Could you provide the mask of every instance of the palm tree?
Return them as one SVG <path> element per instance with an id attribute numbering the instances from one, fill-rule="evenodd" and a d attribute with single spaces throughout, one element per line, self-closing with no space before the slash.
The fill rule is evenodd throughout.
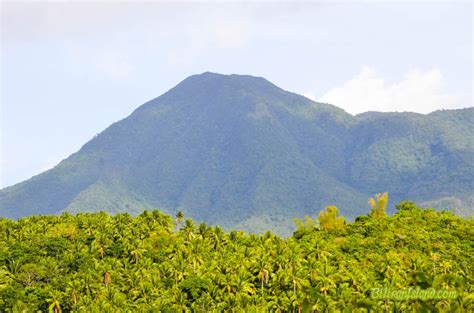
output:
<path id="1" fill-rule="evenodd" d="M 178 226 L 178 229 L 181 224 L 184 218 L 184 213 L 182 211 L 178 211 L 175 216 L 175 221 L 177 228 Z"/>
<path id="2" fill-rule="evenodd" d="M 73 307 L 77 305 L 80 299 L 81 285 L 78 275 L 74 275 L 70 281 L 68 281 L 66 289 L 67 294 L 69 294 L 70 300 L 73 306 Z"/>
<path id="3" fill-rule="evenodd" d="M 62 312 L 61 306 L 60 304 L 61 300 L 60 300 L 62 295 L 61 294 L 59 291 L 54 290 L 50 292 L 50 298 L 47 299 L 47 302 L 51 304 L 49 306 L 48 308 L 49 312 L 58 313 Z"/>

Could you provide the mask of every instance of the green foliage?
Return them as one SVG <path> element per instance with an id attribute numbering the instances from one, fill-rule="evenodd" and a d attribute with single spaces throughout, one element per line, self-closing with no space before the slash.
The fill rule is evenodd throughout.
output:
<path id="1" fill-rule="evenodd" d="M 321 228 L 322 229 L 329 232 L 334 231 L 342 230 L 344 228 L 345 222 L 344 218 L 338 216 L 339 214 L 338 208 L 335 206 L 328 206 L 325 211 L 320 212 L 319 216 L 318 217 L 318 221 Z"/>
<path id="2" fill-rule="evenodd" d="M 180 226 L 176 227 L 176 219 L 156 211 L 146 211 L 134 218 L 127 214 L 88 213 L 36 216 L 14 220 L 0 218 L 0 312 L 38 311 L 49 312 L 179 312 L 183 311 L 216 312 L 228 311 L 245 312 L 301 311 L 306 312 L 355 312 L 376 311 L 405 312 L 434 311 L 470 312 L 474 310 L 472 299 L 474 276 L 472 264 L 474 233 L 473 219 L 464 219 L 451 213 L 419 208 L 412 202 L 405 201 L 397 205 L 397 214 L 380 219 L 364 216 L 346 224 L 335 207 L 328 207 L 318 218 L 320 227 L 309 217 L 302 221 L 294 236 L 282 238 L 268 232 L 263 235 L 248 234 L 241 231 L 224 232 L 221 227 L 209 227 L 205 224 L 196 225 L 180 213 Z M 419 300 L 399 301 L 370 299 L 370 289 L 376 287 L 385 287 L 397 289 L 416 288 L 431 288 L 457 291 L 460 296 L 454 300 Z"/>
<path id="3" fill-rule="evenodd" d="M 208 292 L 211 287 L 211 285 L 209 281 L 200 277 L 196 275 L 190 275 L 183 280 L 180 284 L 181 291 L 185 293 L 188 299 L 191 299 L 191 301 L 196 301 L 201 297 L 203 293 Z"/>
<path id="4" fill-rule="evenodd" d="M 371 207 L 371 209 L 370 216 L 375 219 L 381 219 L 387 216 L 386 211 L 388 200 L 388 193 L 386 192 L 382 194 L 379 194 L 381 193 L 376 194 L 375 198 L 370 198 L 368 202 Z"/>

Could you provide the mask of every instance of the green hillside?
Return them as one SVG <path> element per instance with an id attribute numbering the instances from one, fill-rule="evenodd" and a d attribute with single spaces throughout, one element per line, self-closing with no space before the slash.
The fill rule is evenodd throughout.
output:
<path id="1" fill-rule="evenodd" d="M 472 199 L 474 187 L 474 109 L 439 111 L 426 115 L 410 113 L 381 113 L 371 112 L 353 116 L 334 106 L 315 102 L 296 94 L 285 91 L 262 78 L 249 76 L 206 73 L 191 76 L 163 95 L 139 107 L 128 117 L 112 125 L 83 146 L 80 150 L 52 169 L 23 182 L 0 191 L 0 215 L 13 218 L 36 214 L 53 214 L 67 211 L 72 213 L 97 211 L 138 213 L 145 209 L 158 208 L 169 214 L 181 210 L 197 221 L 254 231 L 274 230 L 287 234 L 292 227 L 290 217 L 301 217 L 329 204 L 337 205 L 349 219 L 358 216 L 366 205 L 368 196 L 376 192 L 390 191 L 394 203 L 406 199 L 428 203 L 438 208 L 447 207 L 467 215 L 473 212 Z"/>
<path id="2" fill-rule="evenodd" d="M 88 213 L 35 216 L 15 220 L 0 218 L 0 312 L 276 312 L 470 312 L 474 310 L 473 294 L 474 276 L 472 264 L 474 233 L 473 219 L 464 219 L 449 212 L 437 212 L 431 209 L 423 210 L 410 201 L 399 204 L 395 216 L 384 215 L 382 198 L 372 204 L 377 208 L 349 223 L 337 215 L 337 209 L 330 207 L 315 220 L 296 221 L 299 226 L 293 236 L 284 239 L 269 232 L 263 235 L 248 234 L 240 231 L 225 232 L 218 226 L 196 225 L 191 219 L 173 218 L 156 211 L 146 211 L 134 218 L 127 214 Z M 402 295 L 411 291 L 409 299 Z"/>

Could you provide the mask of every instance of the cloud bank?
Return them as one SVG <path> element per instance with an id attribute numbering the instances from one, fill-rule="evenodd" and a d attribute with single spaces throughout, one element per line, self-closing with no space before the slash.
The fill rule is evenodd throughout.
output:
<path id="1" fill-rule="evenodd" d="M 451 94 L 443 92 L 443 76 L 440 70 L 435 68 L 424 72 L 416 69 L 408 71 L 401 80 L 390 83 L 383 78 L 379 76 L 373 68 L 366 66 L 355 77 L 345 82 L 341 85 L 330 89 L 319 98 L 314 96 L 310 92 L 305 95 L 318 101 L 333 104 L 342 108 L 352 114 L 356 114 L 368 111 L 380 111 L 385 112 L 400 111 L 408 111 L 422 113 L 428 113 L 440 109 L 450 109 L 462 107 L 463 103 L 462 97 L 457 94 Z"/>

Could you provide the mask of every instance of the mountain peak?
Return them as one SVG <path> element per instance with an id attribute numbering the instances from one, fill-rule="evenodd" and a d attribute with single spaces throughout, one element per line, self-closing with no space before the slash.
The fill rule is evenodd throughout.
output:
<path id="1" fill-rule="evenodd" d="M 279 97 L 287 92 L 262 77 L 258 77 L 249 75 L 231 74 L 223 74 L 211 72 L 205 72 L 200 74 L 196 74 L 188 77 L 182 81 L 163 95 L 151 101 L 150 105 L 156 105 L 158 102 L 167 101 L 171 98 L 175 100 L 181 99 L 180 103 L 186 103 L 199 101 L 210 102 L 221 102 L 225 99 L 237 99 L 246 98 L 247 100 L 251 97 L 269 97 L 273 99 Z"/>
<path id="2" fill-rule="evenodd" d="M 242 84 L 243 83 L 253 84 L 257 83 L 270 85 L 277 89 L 278 87 L 274 85 L 263 77 L 254 76 L 250 75 L 236 74 L 224 74 L 207 71 L 200 74 L 197 74 L 190 76 L 183 81 L 184 82 L 190 81 L 195 83 L 198 82 L 208 83 L 213 81 L 217 82 L 228 83 L 226 84 L 238 83 Z"/>
<path id="3" fill-rule="evenodd" d="M 207 71 L 200 74 L 195 74 L 188 77 L 164 94 L 152 100 L 137 108 L 135 112 L 143 112 L 150 108 L 154 110 L 166 103 L 173 103 L 177 105 L 205 107 L 212 107 L 213 104 L 220 106 L 240 104 L 244 104 L 248 107 L 252 106 L 261 99 L 267 99 L 267 102 L 277 102 L 280 97 L 290 96 L 290 94 L 262 77 L 258 77 L 249 75 L 231 74 L 222 74 Z"/>
<path id="4" fill-rule="evenodd" d="M 112 125 L 54 168 L 20 184 L 0 190 L 0 216 L 19 217 L 31 214 L 49 214 L 63 211 L 76 212 L 99 210 L 136 213 L 145 208 L 160 208 L 169 214 L 183 209 L 186 215 L 197 220 L 229 227 L 263 231 L 269 229 L 289 232 L 292 226 L 291 218 L 309 215 L 329 204 L 337 205 L 345 216 L 359 216 L 365 211 L 367 197 L 377 191 L 390 191 L 393 204 L 407 197 L 422 201 L 432 200 L 444 205 L 446 199 L 453 199 L 454 203 L 472 203 L 472 169 L 473 149 L 468 138 L 473 138 L 469 114 L 448 111 L 430 115 L 394 114 L 378 113 L 382 118 L 356 118 L 329 104 L 316 103 L 302 96 L 285 91 L 263 78 L 254 76 L 205 72 L 187 78 L 163 95 L 141 106 L 130 116 Z"/>

